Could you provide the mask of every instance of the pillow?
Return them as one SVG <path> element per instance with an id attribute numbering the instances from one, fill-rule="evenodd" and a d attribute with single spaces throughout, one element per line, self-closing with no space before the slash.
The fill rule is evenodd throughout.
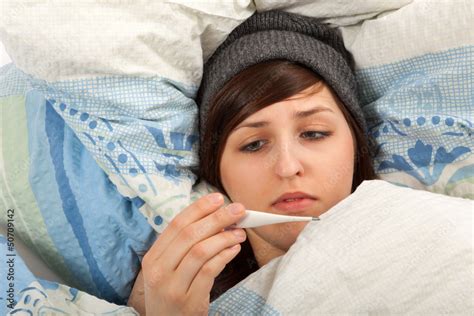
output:
<path id="1" fill-rule="evenodd" d="M 461 315 L 471 314 L 473 307 L 473 251 L 472 226 L 474 202 L 470 200 L 401 187 L 381 180 L 363 181 L 354 193 L 320 216 L 320 221 L 308 223 L 286 254 L 274 259 L 221 296 L 211 304 L 209 315 L 340 315 L 368 314 L 387 315 L 401 314 L 430 315 L 446 314 Z"/>
<path id="2" fill-rule="evenodd" d="M 7 273 L 2 269 L 0 275 L 4 281 L 2 284 L 6 291 L 2 293 L 2 303 L 0 306 L 0 315 L 26 314 L 31 315 L 56 315 L 60 314 L 65 315 L 133 315 L 135 316 L 140 315 L 132 308 L 124 306 L 119 306 L 97 298 L 96 297 L 73 288 L 64 285 L 38 278 L 33 275 L 15 249 L 17 243 L 15 238 L 8 237 L 14 242 L 10 242 L 0 235 L 0 258 L 7 258 L 8 271 Z M 18 288 L 22 290 L 16 295 Z M 9 248 L 12 243 L 15 247 Z"/>
<path id="3" fill-rule="evenodd" d="M 2 114 L 0 156 L 2 192 L 1 206 L 3 210 L 14 209 L 16 220 L 15 234 L 32 249 L 70 286 L 115 303 L 125 304 L 143 255 L 153 242 L 156 232 L 161 232 L 174 215 L 208 189 L 196 190 L 196 196 L 191 193 L 196 177 L 190 170 L 197 165 L 197 109 L 194 99 L 202 71 L 203 61 L 234 27 L 254 11 L 250 2 L 198 5 L 184 1 L 151 2 L 145 6 L 135 6 L 122 2 L 114 4 L 102 1 L 83 3 L 71 1 L 60 4 L 12 1 L 3 4 L 0 16 L 0 38 L 14 63 L 0 69 L 0 103 Z M 6 217 L 2 216 L 0 224 L 6 226 Z"/>
<path id="4" fill-rule="evenodd" d="M 2 216 L 1 225 L 6 227 L 9 217 L 13 221 L 15 238 L 22 241 L 44 261 L 65 283 L 116 303 L 124 303 L 129 294 L 141 258 L 153 242 L 154 232 L 131 199 L 125 198 L 117 192 L 116 187 L 95 161 L 71 129 L 65 123 L 42 94 L 28 86 L 28 82 L 22 80 L 21 72 L 11 64 L 0 69 L 0 80 L 4 83 L 10 81 L 15 88 L 4 92 L 0 99 L 0 137 L 2 198 L 0 204 L 2 210 L 12 209 L 11 217 Z"/>
<path id="5" fill-rule="evenodd" d="M 474 93 L 474 67 L 472 61 L 474 54 L 474 33 L 469 31 L 472 27 L 474 5 L 473 1 L 440 1 L 433 6 L 424 1 L 416 1 L 399 10 L 377 19 L 365 22 L 360 28 L 355 38 L 346 37 L 346 42 L 355 55 L 361 97 L 371 134 L 375 138 L 378 148 L 375 165 L 381 178 L 401 185 L 459 197 L 474 198 L 474 145 L 473 141 Z"/>

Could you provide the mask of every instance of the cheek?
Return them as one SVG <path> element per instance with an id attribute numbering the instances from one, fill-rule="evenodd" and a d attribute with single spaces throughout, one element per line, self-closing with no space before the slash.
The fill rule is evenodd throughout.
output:
<path id="1" fill-rule="evenodd" d="M 327 156 L 327 159 L 325 165 L 328 167 L 321 170 L 325 173 L 324 189 L 324 193 L 328 196 L 332 197 L 333 200 L 341 200 L 346 197 L 351 193 L 353 175 L 354 171 L 354 143 L 349 129 L 348 131 L 336 139 L 332 147 L 331 154 Z"/>
<path id="2" fill-rule="evenodd" d="M 258 168 L 258 164 L 250 164 L 240 159 L 237 159 L 231 155 L 225 155 L 224 152 L 220 167 L 221 181 L 224 188 L 232 201 L 237 201 L 245 205 L 250 201 L 255 198 L 255 192 L 260 192 L 259 183 L 255 180 L 260 178 L 261 168 Z"/>

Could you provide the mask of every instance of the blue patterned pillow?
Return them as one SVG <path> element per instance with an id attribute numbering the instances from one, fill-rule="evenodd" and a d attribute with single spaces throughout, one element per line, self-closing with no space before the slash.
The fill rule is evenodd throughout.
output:
<path id="1" fill-rule="evenodd" d="M 154 240 L 154 231 L 140 212 L 132 199 L 122 196 L 74 132 L 65 122 L 42 93 L 32 87 L 22 72 L 11 64 L 0 68 L 0 153 L 0 178 L 5 180 L 2 184 L 0 207 L 4 210 L 11 209 L 14 226 L 14 237 L 21 240 L 33 251 L 67 284 L 112 302 L 124 304 L 127 299 L 142 257 Z M 7 216 L 1 216 L 0 225 L 7 226 Z M 123 264 L 113 266 L 117 261 Z"/>
<path id="2" fill-rule="evenodd" d="M 427 1 L 413 1 L 394 11 L 388 11 L 359 24 L 341 27 L 345 44 L 354 56 L 361 100 L 368 122 L 370 134 L 376 139 L 377 150 L 374 165 L 380 178 L 404 186 L 465 198 L 474 198 L 474 149 L 473 134 L 474 112 L 474 33 L 470 22 L 473 18 L 474 2 L 467 0 L 453 1 L 439 1 L 434 5 L 427 5 Z"/>
<path id="3" fill-rule="evenodd" d="M 474 182 L 473 128 L 474 90 L 474 71 L 473 67 L 474 46 L 467 46 L 416 57 L 377 67 L 359 70 L 357 74 L 361 89 L 362 102 L 367 116 L 370 132 L 377 142 L 376 170 L 382 178 L 399 184 L 445 194 L 470 198 L 474 198 L 473 186 Z"/>

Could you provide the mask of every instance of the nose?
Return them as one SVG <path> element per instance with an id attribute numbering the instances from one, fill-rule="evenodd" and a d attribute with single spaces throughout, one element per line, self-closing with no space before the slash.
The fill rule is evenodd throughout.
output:
<path id="1" fill-rule="evenodd" d="M 291 145 L 291 144 L 287 142 L 278 146 L 278 147 L 275 153 L 275 159 L 274 170 L 277 175 L 282 178 L 292 178 L 296 176 L 300 176 L 304 174 L 304 170 L 303 166 L 302 161 L 299 154 L 298 149 Z"/>

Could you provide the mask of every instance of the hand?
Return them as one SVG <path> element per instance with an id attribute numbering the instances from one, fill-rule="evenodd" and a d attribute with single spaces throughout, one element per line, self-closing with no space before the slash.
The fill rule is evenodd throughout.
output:
<path id="1" fill-rule="evenodd" d="M 145 306 L 144 291 L 143 270 L 140 270 L 140 271 L 136 279 L 127 303 L 127 305 L 133 307 L 141 316 L 145 316 L 146 314 Z"/>
<path id="2" fill-rule="evenodd" d="M 227 231 L 223 229 L 235 223 L 245 215 L 245 207 L 239 203 L 233 203 L 224 208 L 219 208 L 223 203 L 222 194 L 214 193 L 202 197 L 179 213 L 170 223 L 143 258 L 142 265 L 146 315 L 207 315 L 210 301 L 210 293 L 215 279 L 229 262 L 240 252 L 240 243 L 244 241 L 246 237 L 245 230 L 238 228 Z M 237 213 L 232 213 L 230 209 L 236 209 Z M 213 201 L 212 197 L 220 197 Z"/>

